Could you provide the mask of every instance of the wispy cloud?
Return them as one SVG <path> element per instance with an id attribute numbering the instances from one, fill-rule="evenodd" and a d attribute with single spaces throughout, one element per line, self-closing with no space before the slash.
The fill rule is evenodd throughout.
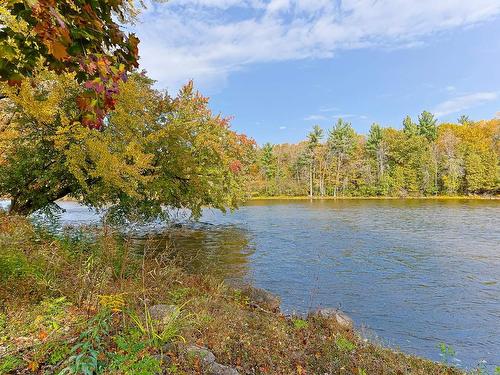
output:
<path id="1" fill-rule="evenodd" d="M 305 121 L 317 121 L 326 120 L 329 118 L 323 115 L 309 115 L 304 118 Z"/>
<path id="2" fill-rule="evenodd" d="M 334 121 L 339 119 L 342 118 L 342 119 L 357 118 L 364 120 L 366 120 L 368 117 L 364 115 L 359 115 L 347 113 L 342 113 L 338 114 L 331 115 L 313 114 L 305 117 L 303 121 Z M 339 109 L 335 109 L 336 111 Z M 328 111 L 324 111 L 322 112 L 326 112 Z"/>
<path id="3" fill-rule="evenodd" d="M 451 114 L 460 112 L 483 104 L 497 99 L 499 98 L 499 92 L 478 92 L 470 94 L 459 96 L 453 98 L 445 101 L 437 105 L 432 111 L 439 117 Z"/>
<path id="4" fill-rule="evenodd" d="M 280 130 L 284 130 L 288 127 L 284 126 L 280 126 L 279 128 Z"/>
<path id="5" fill-rule="evenodd" d="M 240 70 L 253 63 L 332 57 L 339 50 L 380 47 L 387 48 L 411 47 L 419 44 L 429 35 L 445 30 L 477 24 L 498 16 L 500 12 L 500 0 L 450 0 L 446 1 L 426 0 L 415 1 L 401 0 L 237 0 L 172 0 L 166 3 L 151 3 L 142 16 L 142 21 L 135 28 L 141 39 L 140 51 L 142 67 L 148 70 L 152 77 L 158 80 L 161 87 L 175 89 L 192 77 L 204 86 L 225 79 L 233 72 Z"/>

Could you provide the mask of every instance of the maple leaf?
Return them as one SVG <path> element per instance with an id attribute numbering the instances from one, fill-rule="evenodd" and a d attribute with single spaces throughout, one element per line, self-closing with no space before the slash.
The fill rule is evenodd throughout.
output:
<path id="1" fill-rule="evenodd" d="M 58 41 L 56 41 L 49 44 L 49 49 L 51 54 L 57 59 L 62 61 L 68 57 L 67 49 L 65 45 Z"/>

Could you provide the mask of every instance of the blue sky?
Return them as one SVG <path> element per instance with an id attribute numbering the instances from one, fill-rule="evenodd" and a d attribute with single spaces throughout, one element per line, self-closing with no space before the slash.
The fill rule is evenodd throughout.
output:
<path id="1" fill-rule="evenodd" d="M 233 128 L 254 138 L 261 144 L 268 141 L 273 143 L 296 142 L 304 138 L 315 123 L 327 129 L 340 117 L 350 121 L 358 132 L 366 134 L 372 122 L 399 127 L 405 114 L 415 117 L 424 109 L 435 112 L 441 121 L 455 120 L 460 114 L 467 114 L 474 119 L 494 118 L 500 109 L 500 0 L 419 0 L 237 0 L 171 0 L 166 4 L 150 4 L 135 29 L 141 39 L 141 64 L 157 82 L 158 87 L 173 92 L 189 79 L 194 79 L 196 86 L 206 95 L 210 96 L 212 110 L 234 117 Z"/>

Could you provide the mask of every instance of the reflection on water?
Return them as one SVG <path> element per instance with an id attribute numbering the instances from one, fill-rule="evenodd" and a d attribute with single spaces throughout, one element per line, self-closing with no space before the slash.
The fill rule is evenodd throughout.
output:
<path id="1" fill-rule="evenodd" d="M 152 236 L 148 235 L 139 235 L 131 236 L 132 241 L 140 251 L 146 247 L 147 251 L 166 252 L 181 263 L 189 272 L 198 272 L 211 274 L 225 279 L 244 279 L 248 272 L 249 257 L 254 251 L 245 232 L 238 228 L 229 226 L 195 225 L 191 225 L 183 227 L 174 227 Z"/>
<path id="2" fill-rule="evenodd" d="M 155 235 L 156 247 L 175 252 L 191 270 L 213 273 L 228 278 L 244 278 L 281 296 L 284 310 L 302 312 L 318 306 L 339 306 L 353 317 L 358 326 L 365 325 L 386 343 L 410 352 L 439 360 L 438 343 L 443 342 L 454 346 L 460 366 L 473 367 L 481 360 L 500 366 L 500 201 L 408 200 L 348 200 L 339 201 L 253 201 L 236 212 L 226 215 L 210 210 L 205 211 L 201 221 L 206 224 L 192 224 L 160 231 Z M 74 225 L 98 221 L 98 216 L 90 214 L 86 209 L 70 203 L 64 203 L 67 212 L 62 215 L 61 221 Z M 139 236 L 139 245 L 145 238 Z"/>

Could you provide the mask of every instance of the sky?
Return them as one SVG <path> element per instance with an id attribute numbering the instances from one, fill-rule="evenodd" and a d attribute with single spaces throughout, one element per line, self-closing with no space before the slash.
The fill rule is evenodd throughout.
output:
<path id="1" fill-rule="evenodd" d="M 214 112 L 233 117 L 232 128 L 253 137 L 259 144 L 297 142 L 303 139 L 316 123 L 327 130 L 340 118 L 350 121 L 358 133 L 367 133 L 372 122 L 399 128 L 404 117 L 408 114 L 415 119 L 424 109 L 434 112 L 441 122 L 454 121 L 463 113 L 475 120 L 500 117 L 500 0 L 170 0 L 166 3 L 150 1 L 134 28 L 140 39 L 140 64 L 156 82 L 156 86 L 173 94 L 191 78 L 203 94 L 210 97 L 210 105 Z"/>

